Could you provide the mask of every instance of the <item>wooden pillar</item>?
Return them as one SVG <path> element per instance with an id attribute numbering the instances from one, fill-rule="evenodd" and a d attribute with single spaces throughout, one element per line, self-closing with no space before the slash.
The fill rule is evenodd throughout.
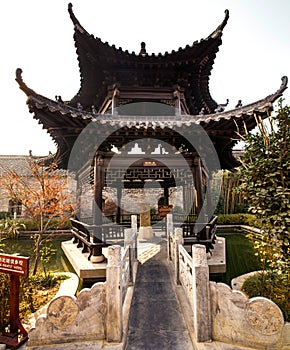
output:
<path id="1" fill-rule="evenodd" d="M 188 186 L 187 184 L 184 184 L 183 188 L 182 186 L 183 194 L 183 209 L 185 213 L 188 213 L 188 200 L 187 196 Z"/>
<path id="2" fill-rule="evenodd" d="M 165 184 L 164 189 L 164 205 L 169 205 L 169 189 Z"/>
<path id="3" fill-rule="evenodd" d="M 117 188 L 117 206 L 116 210 L 117 208 L 116 215 L 116 223 L 119 224 L 121 223 L 121 207 L 122 191 L 121 182 L 118 181 Z"/>
<path id="4" fill-rule="evenodd" d="M 193 183 L 190 187 L 190 197 L 191 209 L 191 213 L 192 215 L 196 215 L 196 204 L 197 206 L 196 191 L 195 186 Z"/>
<path id="5" fill-rule="evenodd" d="M 78 175 L 76 181 L 77 181 L 76 192 L 76 212 L 75 214 L 79 221 L 81 218 L 81 202 L 82 190 L 82 186 L 80 181 L 80 177 Z"/>
<path id="6" fill-rule="evenodd" d="M 207 178 L 206 193 L 207 203 L 206 201 L 207 207 L 207 213 L 212 213 L 213 215 L 213 205 L 211 192 L 212 186 L 212 174 L 210 174 L 208 180 Z M 211 217 L 208 217 L 208 221 L 212 220 L 211 219 Z"/>
<path id="7" fill-rule="evenodd" d="M 18 328 L 19 328 L 17 323 L 19 320 L 19 296 L 20 284 L 20 280 L 18 275 L 11 274 L 10 277 L 10 333 L 13 334 L 18 332 Z"/>
<path id="8" fill-rule="evenodd" d="M 97 153 L 95 157 L 94 164 L 94 192 L 93 215 L 93 224 L 97 226 L 95 230 L 93 239 L 94 243 L 98 243 L 102 242 L 102 226 L 101 228 L 102 222 L 102 192 L 104 184 L 104 178 L 103 163 L 104 165 L 103 159 L 101 155 Z M 94 251 L 94 255 L 102 255 L 102 248 L 100 247 Z"/>
<path id="9" fill-rule="evenodd" d="M 194 172 L 194 176 L 196 195 L 196 212 L 199 217 L 200 213 L 201 215 L 205 215 L 202 213 L 202 209 L 204 202 L 204 197 L 202 179 L 202 163 L 200 157 L 197 157 L 194 161 L 195 170 Z"/>

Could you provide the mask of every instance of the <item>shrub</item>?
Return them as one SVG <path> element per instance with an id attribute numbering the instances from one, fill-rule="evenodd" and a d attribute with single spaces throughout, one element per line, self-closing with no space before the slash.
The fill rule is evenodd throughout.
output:
<path id="1" fill-rule="evenodd" d="M 228 214 L 218 215 L 218 219 L 217 223 L 221 225 L 225 225 L 229 224 L 234 225 L 244 225 L 255 226 L 256 228 L 256 219 L 254 215 L 249 214 L 245 214 L 241 213 L 242 214 Z"/>
<path id="2" fill-rule="evenodd" d="M 71 229 L 71 223 L 69 219 L 66 219 L 64 220 L 60 218 L 54 218 L 53 220 L 52 218 L 47 226 L 47 230 L 62 230 Z M 36 221 L 29 219 L 25 219 L 27 220 L 19 220 L 19 223 L 21 223 L 25 225 L 25 230 L 23 227 L 22 231 L 38 231 L 38 224 Z"/>
<path id="3" fill-rule="evenodd" d="M 10 213 L 5 211 L 0 211 L 0 220 L 5 219 L 8 217 L 9 219 L 11 217 Z"/>
<path id="4" fill-rule="evenodd" d="M 244 153 L 241 158 L 242 167 L 241 172 L 243 182 L 238 189 L 245 199 L 250 205 L 249 209 L 251 213 L 255 215 L 261 224 L 261 231 L 264 237 L 264 245 L 258 249 L 273 250 L 271 264 L 268 264 L 268 268 L 277 273 L 283 273 L 289 276 L 290 264 L 290 157 L 289 147 L 290 139 L 290 106 L 283 106 L 282 101 L 280 99 L 277 113 L 268 118 L 268 123 L 263 122 L 261 118 L 256 117 L 258 132 L 247 133 L 243 138 L 245 145 Z"/>

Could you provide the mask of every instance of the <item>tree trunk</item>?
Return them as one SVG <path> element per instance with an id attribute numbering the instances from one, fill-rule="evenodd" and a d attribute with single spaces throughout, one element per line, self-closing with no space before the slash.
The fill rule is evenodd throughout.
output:
<path id="1" fill-rule="evenodd" d="M 40 248 L 41 246 L 42 238 L 42 234 L 40 233 L 39 232 L 35 246 L 35 258 L 33 272 L 33 277 L 37 272 L 37 270 L 41 256 Z"/>

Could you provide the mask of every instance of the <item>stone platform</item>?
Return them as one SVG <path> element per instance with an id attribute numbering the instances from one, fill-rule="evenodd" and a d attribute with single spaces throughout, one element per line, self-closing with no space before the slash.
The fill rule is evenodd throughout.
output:
<path id="1" fill-rule="evenodd" d="M 212 254 L 208 259 L 208 263 L 209 269 L 210 274 L 214 274 L 225 273 L 226 271 L 226 242 L 224 237 L 217 237 Z"/>
<path id="2" fill-rule="evenodd" d="M 225 273 L 226 271 L 226 242 L 224 237 L 217 237 L 214 247 L 212 251 L 212 255 L 208 254 L 208 261 L 207 259 L 210 274 L 218 274 Z M 191 246 L 185 246 L 186 250 L 191 253 Z"/>
<path id="3" fill-rule="evenodd" d="M 77 248 L 76 244 L 74 244 L 72 240 L 68 241 L 62 242 L 61 246 L 65 254 L 72 266 L 79 278 L 84 279 L 94 279 L 105 278 L 106 276 L 107 256 L 108 248 L 103 248 L 102 250 L 104 257 L 105 255 L 105 260 L 101 263 L 93 263 L 88 260 L 89 253 L 82 253 L 81 248 Z"/>
<path id="4" fill-rule="evenodd" d="M 69 241 L 62 242 L 62 248 L 64 252 L 79 278 L 86 280 L 87 279 L 94 279 L 105 278 L 106 276 L 107 256 L 108 248 L 103 248 L 102 250 L 105 260 L 101 263 L 93 263 L 88 260 L 88 253 L 82 253 L 81 248 L 77 248 L 75 243 L 74 245 L 71 240 Z M 218 236 L 211 257 L 209 254 L 208 260 L 209 270 L 211 274 L 226 273 L 226 247 L 225 238 Z M 151 248 L 160 242 L 165 237 L 163 232 L 154 232 L 154 236 L 150 239 L 138 239 L 138 254 Z M 185 247 L 189 250 L 191 250 L 190 246 Z"/>

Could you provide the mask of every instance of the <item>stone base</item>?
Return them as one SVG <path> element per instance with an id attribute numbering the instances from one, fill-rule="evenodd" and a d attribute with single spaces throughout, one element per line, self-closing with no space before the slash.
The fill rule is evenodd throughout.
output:
<path id="1" fill-rule="evenodd" d="M 100 263 L 104 261 L 105 260 L 105 256 L 102 254 L 103 255 L 95 256 L 92 255 L 90 259 L 91 263 Z"/>
<path id="2" fill-rule="evenodd" d="M 152 227 L 153 226 L 148 226 L 146 227 L 140 227 L 139 230 L 139 234 L 138 238 L 141 240 L 144 239 L 144 240 L 153 238 L 154 237 L 154 233 Z"/>
<path id="3" fill-rule="evenodd" d="M 84 279 L 92 279 L 92 280 L 100 278 L 106 278 L 106 272 L 107 260 L 106 262 L 107 254 L 107 248 L 102 249 L 105 258 L 102 262 L 96 263 L 92 263 L 94 262 L 88 260 L 89 253 L 82 253 L 81 248 L 77 248 L 76 243 L 75 245 L 72 240 L 70 241 L 66 241 L 61 243 L 62 249 L 75 271 L 79 278 Z"/>

